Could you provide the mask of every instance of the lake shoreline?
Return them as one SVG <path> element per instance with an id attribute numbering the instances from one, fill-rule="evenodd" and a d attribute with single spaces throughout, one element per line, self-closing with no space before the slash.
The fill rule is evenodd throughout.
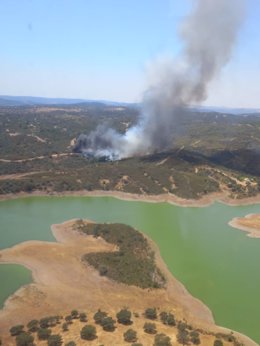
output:
<path id="1" fill-rule="evenodd" d="M 132 201 L 136 201 L 154 203 L 167 203 L 183 207 L 207 207 L 211 205 L 215 202 L 219 202 L 230 206 L 249 205 L 256 204 L 260 203 L 260 193 L 256 196 L 239 199 L 233 199 L 228 196 L 225 192 L 218 192 L 210 194 L 204 196 L 199 199 L 185 199 L 172 194 L 149 195 L 143 194 L 134 194 L 125 192 L 117 191 L 112 191 L 96 190 L 92 191 L 80 190 L 79 191 L 49 192 L 38 191 L 34 191 L 30 193 L 23 192 L 11 194 L 6 194 L 0 195 L 0 201 L 8 200 L 12 199 L 28 197 L 113 197 L 121 200 Z"/>
<path id="2" fill-rule="evenodd" d="M 254 217 L 258 216 L 255 214 L 249 214 L 244 217 L 245 218 L 236 217 L 231 220 L 228 224 L 232 227 L 239 230 L 246 232 L 248 237 L 253 238 L 260 238 L 260 226 L 258 227 L 253 227 L 253 225 L 244 225 L 243 222 L 245 220 L 249 221 L 254 219 Z"/>
<path id="3" fill-rule="evenodd" d="M 12 321 L 21 310 L 30 316 L 30 309 L 35 312 L 37 318 L 41 310 L 45 311 L 45 305 L 51 306 L 51 310 L 47 313 L 51 313 L 56 302 L 57 310 L 60 311 L 62 304 L 57 303 L 57 293 L 59 286 L 64 289 L 64 294 L 66 302 L 73 307 L 70 301 L 72 298 L 70 289 L 65 290 L 64 282 L 64 278 L 69 273 L 61 273 L 59 267 L 57 260 L 57 251 L 66 255 L 66 251 L 62 247 L 67 246 L 68 256 L 71 256 L 71 243 L 78 247 L 72 253 L 74 258 L 76 254 L 86 246 L 89 246 L 89 251 L 93 251 L 92 246 L 97 246 L 94 250 L 101 250 L 107 247 L 109 251 L 114 251 L 113 247 L 101 239 L 95 240 L 91 237 L 87 237 L 73 230 L 72 226 L 76 219 L 72 219 L 61 224 L 51 226 L 52 232 L 57 242 L 27 241 L 1 251 L 0 262 L 3 264 L 10 263 L 22 265 L 32 271 L 33 283 L 20 288 L 10 297 L 6 301 L 4 307 L 0 312 L 0 318 L 1 322 Z M 139 288 L 116 283 L 114 281 L 100 277 L 96 271 L 88 266 L 79 265 L 79 256 L 74 264 L 78 264 L 77 272 L 83 274 L 86 270 L 88 271 L 87 280 L 80 290 L 84 287 L 84 294 L 88 280 L 90 280 L 89 290 L 93 294 L 93 286 L 96 291 L 96 284 L 105 291 L 112 288 L 117 294 L 123 290 L 127 291 L 126 296 L 130 301 L 133 296 L 137 295 L 137 300 L 134 304 L 139 307 L 139 298 L 146 292 L 144 301 L 149 302 L 154 302 L 158 300 L 157 294 L 159 294 L 159 301 L 166 306 L 169 304 L 173 306 L 178 317 L 187 318 L 189 322 L 208 331 L 216 332 L 229 333 L 230 329 L 220 327 L 215 324 L 211 310 L 199 300 L 191 295 L 182 283 L 178 281 L 168 269 L 166 264 L 161 257 L 157 244 L 144 234 L 155 253 L 156 263 L 166 276 L 167 280 L 167 286 L 166 293 L 161 290 L 143 290 Z M 24 310 L 24 303 L 31 298 L 32 289 L 42 293 L 44 297 L 43 305 L 40 304 L 40 309 L 34 307 L 33 300 L 25 312 Z M 246 345 L 250 346 L 257 345 L 253 340 L 242 334 L 234 332 L 235 336 Z M 53 257 L 47 256 L 48 258 L 43 264 L 39 261 L 49 250 Z M 58 271 L 51 273 L 49 271 L 49 261 L 59 269 Z M 55 285 L 54 300 L 52 289 L 49 285 L 52 285 L 55 276 Z M 60 283 L 57 273 L 60 275 L 61 280 Z M 83 295 L 79 289 L 77 293 Z M 37 257 L 31 258 L 32 254 Z M 111 298 L 113 302 L 113 292 Z M 74 279 L 69 277 L 70 281 Z"/>

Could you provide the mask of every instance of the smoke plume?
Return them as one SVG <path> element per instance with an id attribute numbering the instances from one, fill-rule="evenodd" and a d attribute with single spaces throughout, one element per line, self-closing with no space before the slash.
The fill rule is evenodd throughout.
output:
<path id="1" fill-rule="evenodd" d="M 119 159 L 136 155 L 140 155 L 167 150 L 172 146 L 179 120 L 188 110 L 189 105 L 199 104 L 207 98 L 207 90 L 210 82 L 215 78 L 230 59 L 231 55 L 245 12 L 244 8 L 245 0 L 193 0 L 193 6 L 191 14 L 182 23 L 180 33 L 183 43 L 182 53 L 172 64 L 164 63 L 160 67 L 157 82 L 144 93 L 141 116 L 138 125 L 129 129 L 122 135 L 111 129 L 107 129 L 103 126 L 99 126 L 96 130 L 88 135 L 80 135 L 75 148 L 87 155 L 98 157 L 105 156 L 111 159 Z"/>

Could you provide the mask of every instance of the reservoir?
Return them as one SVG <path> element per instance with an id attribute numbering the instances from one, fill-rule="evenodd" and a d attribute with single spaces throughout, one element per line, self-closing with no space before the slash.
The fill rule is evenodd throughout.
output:
<path id="1" fill-rule="evenodd" d="M 182 282 L 192 295 L 205 303 L 212 311 L 217 324 L 243 333 L 260 343 L 260 301 L 259 297 L 260 287 L 260 239 L 254 239 L 247 237 L 245 233 L 230 227 L 227 223 L 234 217 L 240 217 L 252 213 L 260 213 L 260 205 L 238 206 L 229 206 L 219 203 L 206 207 L 180 207 L 165 203 L 155 203 L 124 201 L 110 197 L 28 197 L 4 201 L 0 201 L 0 248 L 6 248 L 27 240 L 35 240 L 54 241 L 50 226 L 54 223 L 60 223 L 73 218 L 85 218 L 100 222 L 115 222 L 126 223 L 145 233 L 156 242 L 160 249 L 161 254 L 168 267 L 175 277 Z M 30 271 L 18 265 L 1 264 L 0 269 L 0 303 L 1 307 L 8 296 L 15 292 L 21 285 L 29 283 L 31 279 Z"/>

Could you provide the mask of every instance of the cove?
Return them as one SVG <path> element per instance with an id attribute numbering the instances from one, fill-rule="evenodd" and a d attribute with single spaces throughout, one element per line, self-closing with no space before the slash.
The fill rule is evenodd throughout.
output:
<path id="1" fill-rule="evenodd" d="M 6 248 L 27 240 L 54 241 L 50 228 L 51 224 L 63 222 L 72 218 L 87 218 L 99 222 L 119 222 L 126 223 L 144 232 L 158 244 L 163 258 L 173 275 L 182 282 L 192 295 L 204 302 L 212 311 L 217 324 L 243 333 L 260 343 L 260 301 L 259 297 L 260 285 L 259 265 L 260 261 L 260 240 L 247 237 L 245 233 L 228 226 L 228 222 L 234 217 L 260 212 L 260 205 L 240 206 L 229 206 L 219 203 L 215 203 L 208 207 L 180 207 L 164 203 L 155 203 L 124 201 L 109 197 L 29 197 L 0 202 L 0 218 L 1 222 L 0 237 L 0 248 Z M 1 264 L 0 269 L 0 282 L 7 282 L 7 277 L 12 278 L 7 284 L 7 289 L 0 288 L 0 302 L 2 306 L 7 296 L 12 293 L 20 286 L 30 281 L 30 272 L 20 266 Z"/>

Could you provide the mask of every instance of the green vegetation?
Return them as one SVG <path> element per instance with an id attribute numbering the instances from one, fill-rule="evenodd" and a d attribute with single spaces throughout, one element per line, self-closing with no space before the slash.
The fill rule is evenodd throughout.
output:
<path id="1" fill-rule="evenodd" d="M 169 316 L 174 316 L 170 313 L 163 311 L 160 314 L 160 319 L 155 323 L 148 321 L 144 323 L 143 328 L 145 333 L 150 334 L 151 345 L 156 346 L 172 346 L 171 338 L 160 330 L 163 325 L 165 331 L 165 326 L 169 326 L 169 332 L 173 331 L 177 338 L 179 344 L 184 345 L 199 345 L 202 338 L 202 345 L 204 335 L 209 336 L 216 339 L 212 343 L 213 346 L 223 346 L 223 340 L 227 342 L 232 346 L 243 346 L 236 338 L 232 332 L 228 334 L 220 333 L 215 333 L 200 329 L 195 329 L 185 321 L 180 320 L 176 320 L 174 326 L 168 323 Z M 73 339 L 65 343 L 63 337 L 68 340 L 71 336 L 68 330 L 65 330 L 61 322 L 65 318 L 61 316 L 51 316 L 40 319 L 41 323 L 49 326 L 44 328 L 39 327 L 39 321 L 34 319 L 27 323 L 27 330 L 21 325 L 17 325 L 10 328 L 11 337 L 15 337 L 15 342 L 17 346 L 35 346 L 37 338 L 49 346 L 76 346 L 76 342 Z M 132 314 L 131 310 L 127 308 L 122 308 L 116 315 L 117 321 L 110 316 L 106 312 L 99 309 L 92 317 L 97 326 L 90 324 L 84 325 L 80 330 L 78 336 L 72 335 L 78 339 L 79 335 L 82 340 L 90 341 L 99 339 L 99 332 L 104 335 L 101 329 L 108 332 L 114 332 L 118 323 L 125 325 L 135 324 L 135 319 L 131 320 Z M 127 329 L 123 329 L 118 328 L 116 338 L 120 332 L 119 338 L 124 342 L 131 344 L 131 346 L 142 346 L 142 343 L 138 343 L 138 336 L 137 332 L 134 328 Z M 152 308 L 148 308 L 142 313 L 138 313 L 139 319 L 142 314 L 144 318 L 150 320 L 152 315 L 155 320 L 156 309 Z M 69 314 L 75 316 L 74 321 L 77 326 L 81 326 L 80 315 L 86 313 L 73 310 Z M 137 313 L 132 315 L 137 318 Z M 139 336 L 141 339 L 142 331 Z M 33 335 L 37 331 L 37 335 Z"/>
<path id="2" fill-rule="evenodd" d="M 144 325 L 144 331 L 149 334 L 156 334 L 157 332 L 157 331 L 155 323 L 151 323 L 147 322 Z"/>
<path id="3" fill-rule="evenodd" d="M 34 346 L 33 340 L 34 342 L 34 338 L 30 333 L 24 332 L 22 333 L 17 336 L 16 337 L 16 345 L 19 346 Z"/>
<path id="4" fill-rule="evenodd" d="M 129 226 L 122 224 L 86 224 L 80 220 L 75 223 L 75 229 L 88 235 L 92 235 L 96 237 L 101 237 L 109 243 L 117 245 L 119 251 L 111 252 L 106 252 L 90 253 L 83 256 L 83 260 L 87 261 L 91 265 L 99 271 L 101 275 L 105 275 L 113 280 L 130 285 L 135 285 L 144 288 L 160 288 L 164 286 L 165 282 L 165 278 L 155 264 L 154 254 L 150 247 L 146 238 L 141 233 Z"/>
<path id="5" fill-rule="evenodd" d="M 62 337 L 60 335 L 54 334 L 52 336 L 51 334 L 49 338 L 48 339 L 48 346 L 61 346 L 63 342 L 62 341 Z"/>
<path id="6" fill-rule="evenodd" d="M 145 311 L 145 317 L 149 319 L 153 320 L 157 319 L 157 312 L 155 308 L 147 308 Z"/>
<path id="7" fill-rule="evenodd" d="M 116 316 L 117 318 L 118 323 L 125 324 L 123 325 L 128 325 L 132 324 L 131 317 L 132 314 L 131 313 L 128 309 L 123 309 L 119 311 Z"/>
<path id="8" fill-rule="evenodd" d="M 135 342 L 137 339 L 137 332 L 132 329 L 128 329 L 124 334 L 123 337 L 124 335 L 124 340 L 127 342 Z"/>
<path id="9" fill-rule="evenodd" d="M 87 340 L 94 340 L 97 336 L 96 332 L 96 328 L 94 326 L 90 325 L 87 325 L 83 327 L 80 333 L 82 339 Z"/>
<path id="10" fill-rule="evenodd" d="M 237 198 L 256 195 L 260 190 L 260 161 L 259 156 L 260 116 L 232 116 L 215 113 L 200 113 L 192 112 L 182 118 L 172 147 L 167 153 L 158 153 L 150 156 L 125 159 L 118 162 L 104 162 L 96 160 L 87 160 L 79 154 L 73 153 L 73 141 L 82 131 L 87 134 L 99 124 L 104 122 L 121 133 L 136 123 L 138 116 L 138 109 L 129 107 L 118 108 L 100 104 L 90 105 L 19 107 L 0 107 L 0 138 L 1 158 L 8 161 L 1 162 L 0 175 L 8 175 L 16 173 L 29 173 L 30 175 L 14 179 L 8 177 L 0 181 L 0 194 L 24 191 L 29 193 L 35 190 L 47 192 L 57 192 L 83 190 L 116 190 L 140 194 L 154 194 L 171 193 L 184 198 L 199 198 L 211 192 L 219 191 L 224 186 L 232 197 Z"/>
<path id="11" fill-rule="evenodd" d="M 172 346 L 171 340 L 170 337 L 162 333 L 158 334 L 155 337 L 153 346 Z"/>

